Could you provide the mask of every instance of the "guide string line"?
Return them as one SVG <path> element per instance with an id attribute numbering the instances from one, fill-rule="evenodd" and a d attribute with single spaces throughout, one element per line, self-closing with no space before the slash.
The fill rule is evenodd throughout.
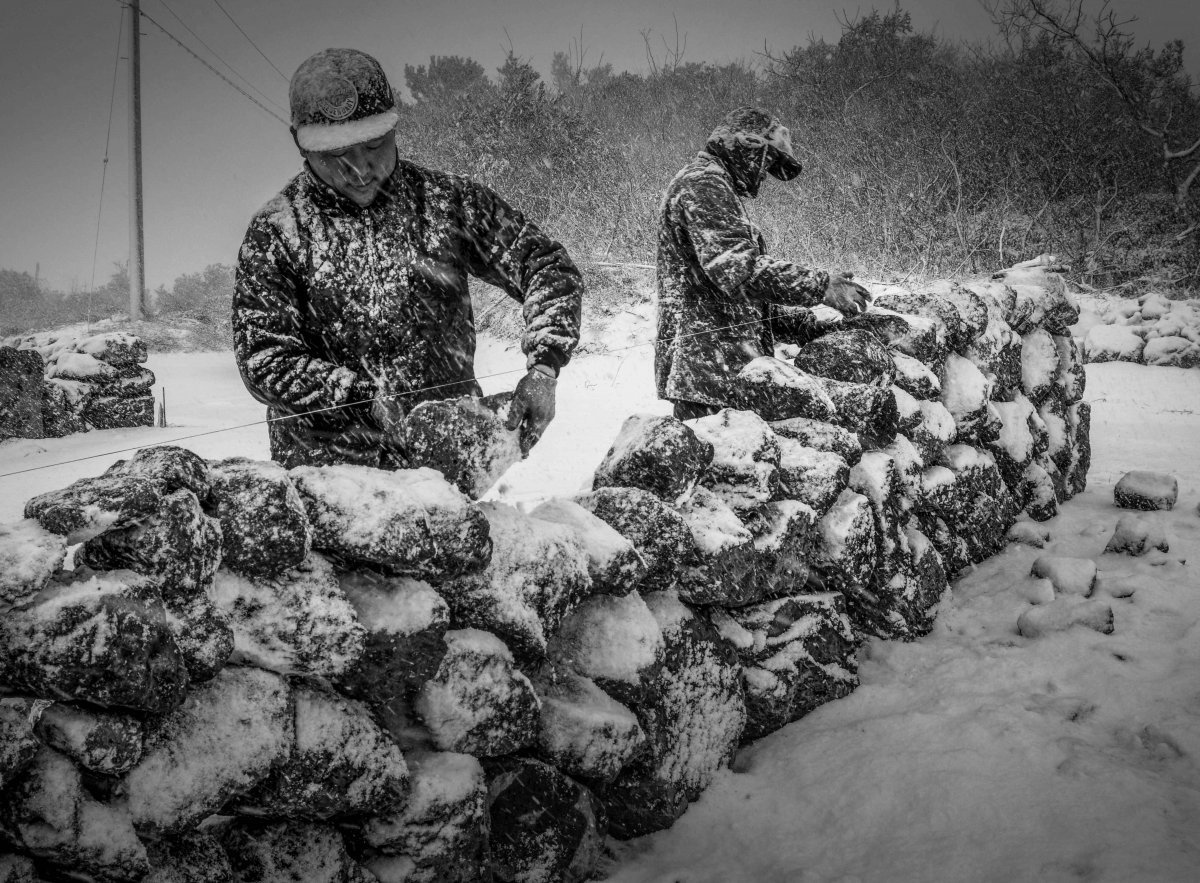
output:
<path id="1" fill-rule="evenodd" d="M 137 445 L 7 472 L 0 473 L 0 479 L 31 472 L 54 468 L 88 460 L 132 452 L 145 447 L 169 444 L 229 432 L 291 419 L 296 419 L 392 399 L 429 392 L 451 386 L 459 386 L 464 381 L 452 381 L 345 403 L 218 428 L 162 440 L 150 445 Z M 760 325 L 768 322 L 769 318 L 761 318 L 700 331 L 676 335 L 675 340 L 701 336 L 748 326 Z M 603 350 L 589 355 L 606 356 L 654 345 L 655 341 L 651 340 Z M 526 368 L 510 369 L 476 377 L 475 380 L 486 380 L 528 372 Z"/>

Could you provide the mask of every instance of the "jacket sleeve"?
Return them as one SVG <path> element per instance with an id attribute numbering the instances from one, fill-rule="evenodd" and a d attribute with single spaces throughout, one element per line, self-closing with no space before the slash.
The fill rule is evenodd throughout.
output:
<path id="1" fill-rule="evenodd" d="M 540 363 L 559 369 L 568 362 L 579 338 L 583 284 L 581 275 L 562 245 L 549 237 L 489 188 L 467 181 L 462 181 L 469 272 L 486 282 L 501 288 L 522 304 L 525 327 L 521 345 L 529 367 Z"/>
<path id="2" fill-rule="evenodd" d="M 712 283 L 725 292 L 732 292 L 744 285 L 751 296 L 761 301 L 794 306 L 811 306 L 820 302 L 828 285 L 829 274 L 822 270 L 806 269 L 790 261 L 773 258 L 766 253 L 762 241 L 750 224 L 735 193 L 720 181 L 699 178 L 691 189 L 680 194 L 681 208 L 692 242 L 702 269 Z"/>
<path id="3" fill-rule="evenodd" d="M 373 397 L 373 384 L 355 372 L 314 355 L 300 333 L 302 318 L 297 302 L 297 272 L 280 234 L 264 214 L 252 220 L 239 253 L 232 312 L 235 357 L 246 388 L 259 401 L 294 413 L 328 408 Z"/>

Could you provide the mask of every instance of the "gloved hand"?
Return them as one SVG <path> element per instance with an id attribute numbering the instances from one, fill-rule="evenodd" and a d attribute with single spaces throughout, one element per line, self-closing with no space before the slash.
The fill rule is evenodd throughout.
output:
<path id="1" fill-rule="evenodd" d="M 555 415 L 556 376 L 550 367 L 538 364 L 532 367 L 517 384 L 509 410 L 506 426 L 509 430 L 520 429 L 519 443 L 523 456 L 527 456 Z"/>
<path id="2" fill-rule="evenodd" d="M 852 274 L 845 273 L 831 276 L 823 301 L 824 304 L 837 310 L 846 316 L 853 316 L 865 311 L 869 305 L 871 300 L 869 292 L 862 286 L 852 281 Z"/>

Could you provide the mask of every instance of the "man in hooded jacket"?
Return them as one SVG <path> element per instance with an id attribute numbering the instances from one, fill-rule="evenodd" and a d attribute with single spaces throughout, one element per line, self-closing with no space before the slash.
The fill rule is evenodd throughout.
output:
<path id="1" fill-rule="evenodd" d="M 290 82 L 291 132 L 305 161 L 302 171 L 252 219 L 239 254 L 233 307 L 234 355 L 249 392 L 268 407 L 271 455 L 285 466 L 350 463 L 389 468 L 404 467 L 403 415 L 421 401 L 482 394 L 474 375 L 475 334 L 467 275 L 497 286 L 522 303 L 525 331 L 521 342 L 528 372 L 518 383 L 509 410 L 509 428 L 519 428 L 526 452 L 554 416 L 556 378 L 578 341 L 582 280 L 565 250 L 490 189 L 462 178 L 420 167 L 398 158 L 395 135 L 398 117 L 393 90 L 377 60 L 353 49 L 324 49 L 301 64 Z"/>
<path id="2" fill-rule="evenodd" d="M 661 206 L 657 259 L 658 308 L 655 371 L 658 396 L 673 402 L 675 416 L 685 419 L 706 415 L 728 406 L 738 407 L 734 380 L 741 368 L 758 356 L 773 354 L 774 342 L 771 320 L 775 307 L 807 307 L 823 303 L 851 316 L 867 308 L 868 292 L 845 275 L 810 269 L 771 256 L 759 231 L 749 219 L 742 198 L 755 198 L 766 174 L 788 182 L 797 176 L 803 167 L 793 154 L 788 129 L 764 110 L 743 106 L 728 114 L 709 137 L 703 149 L 670 182 Z"/>

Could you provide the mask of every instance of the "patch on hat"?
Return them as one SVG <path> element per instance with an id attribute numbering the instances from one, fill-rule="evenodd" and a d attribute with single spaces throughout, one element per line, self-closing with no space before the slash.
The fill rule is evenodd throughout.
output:
<path id="1" fill-rule="evenodd" d="M 324 94 L 317 98 L 318 109 L 329 120 L 333 122 L 339 122 L 351 117 L 358 105 L 358 93 L 353 83 L 344 77 L 336 76 L 330 78 L 325 85 Z"/>

